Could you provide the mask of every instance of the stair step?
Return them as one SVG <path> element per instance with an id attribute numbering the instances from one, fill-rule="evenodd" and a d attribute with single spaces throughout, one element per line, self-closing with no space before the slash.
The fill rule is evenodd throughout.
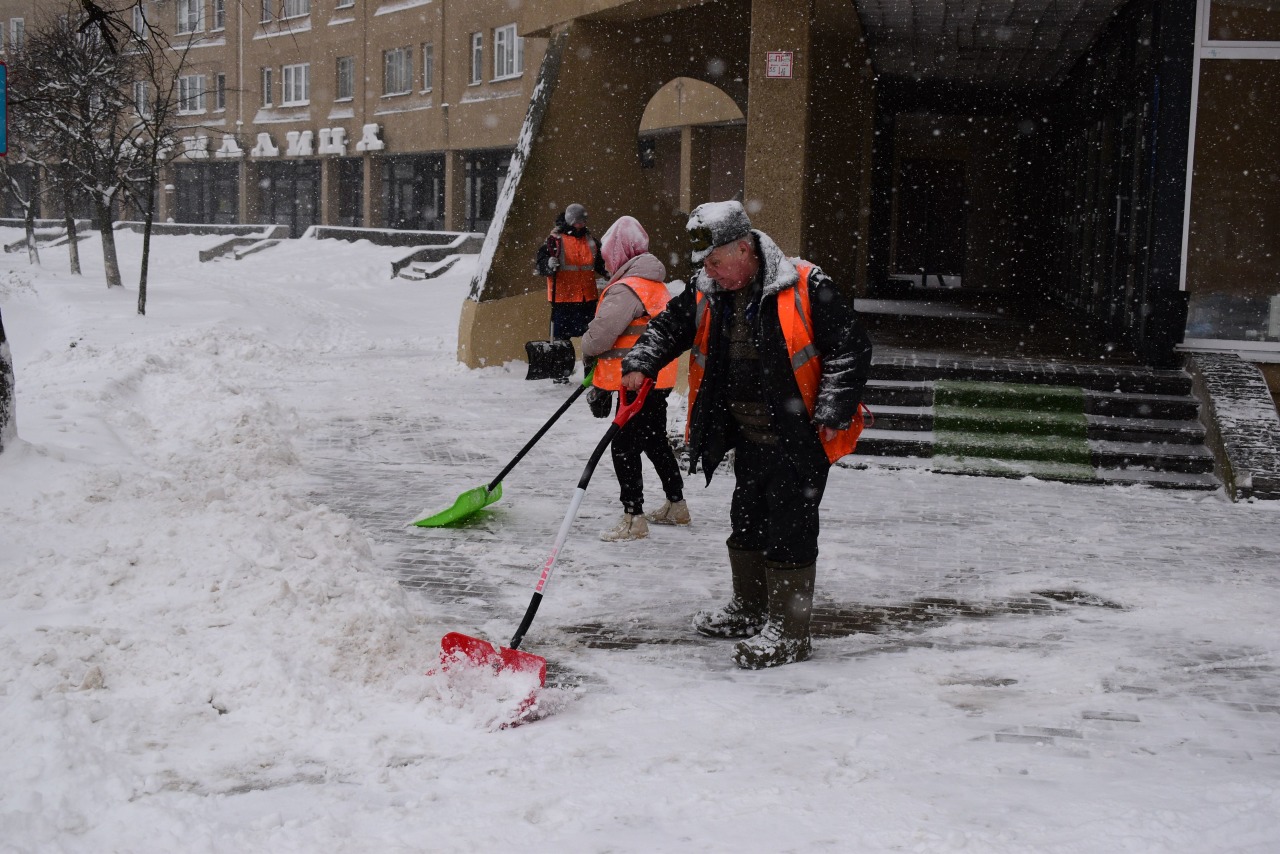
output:
<path id="1" fill-rule="evenodd" d="M 926 431 L 933 429 L 934 417 L 932 406 L 902 406 L 876 405 L 871 408 L 872 418 L 871 422 L 875 428 L 897 431 Z"/>
<path id="2" fill-rule="evenodd" d="M 934 454 L 939 457 L 996 459 L 1003 460 L 1032 460 L 1087 465 L 1092 457 L 1083 436 L 1075 439 L 1055 435 L 1037 436 L 1022 434 L 999 434 L 972 432 L 935 431 Z"/>
<path id="3" fill-rule="evenodd" d="M 1141 468 L 1188 473 L 1211 473 L 1214 469 L 1214 458 L 1209 449 L 1202 445 L 1175 445 L 1160 443 L 1144 443 L 1090 440 L 1090 445 L 1095 465 L 1109 469 Z"/>
<path id="4" fill-rule="evenodd" d="M 961 359 L 917 361 L 908 357 L 891 357 L 882 361 L 873 362 L 871 376 L 876 379 L 890 381 L 914 381 L 945 380 L 1066 386 L 1098 391 L 1164 395 L 1190 395 L 1192 378 L 1184 371 L 1171 369 L 1153 369 L 1057 363 L 1032 363 L 1009 360 L 967 360 Z"/>
<path id="5" fill-rule="evenodd" d="M 1085 413 L 1092 415 L 1109 415 L 1119 417 L 1194 420 L 1198 417 L 1200 405 L 1198 400 L 1190 395 L 1134 394 L 1085 390 Z"/>
<path id="6" fill-rule="evenodd" d="M 1088 438 L 1097 440 L 1147 443 L 1156 442 L 1184 445 L 1194 445 L 1203 443 L 1206 433 L 1205 428 L 1199 421 L 1139 418 L 1127 418 L 1093 415 L 1087 415 Z"/>
<path id="7" fill-rule="evenodd" d="M 893 406 L 919 406 L 928 407 L 932 405 L 934 396 L 933 382 L 898 381 L 874 380 L 868 381 L 864 391 L 864 402 L 870 407 Z"/>
<path id="8" fill-rule="evenodd" d="M 952 431 L 981 433 L 1071 436 L 1084 437 L 1086 430 L 1085 417 L 1080 412 L 1040 411 L 1019 409 L 967 408 L 961 406 L 937 405 L 934 409 L 935 429 L 942 429 L 941 425 Z"/>
<path id="9" fill-rule="evenodd" d="M 946 404 L 955 407 L 1072 412 L 1082 412 L 1084 394 L 1080 388 L 1019 383 L 1004 383 L 941 381 L 935 384 L 935 405 Z"/>

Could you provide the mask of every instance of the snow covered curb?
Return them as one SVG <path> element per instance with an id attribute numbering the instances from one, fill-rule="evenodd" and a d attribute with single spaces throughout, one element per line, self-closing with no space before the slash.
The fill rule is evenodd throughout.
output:
<path id="1" fill-rule="evenodd" d="M 1215 453 L 1219 475 L 1233 499 L 1280 499 L 1280 422 L 1266 382 L 1256 366 L 1232 354 L 1194 354 L 1188 357 L 1188 370 L 1192 375 L 1197 396 L 1209 407 L 1201 416 L 1207 431 L 1206 442 Z"/>

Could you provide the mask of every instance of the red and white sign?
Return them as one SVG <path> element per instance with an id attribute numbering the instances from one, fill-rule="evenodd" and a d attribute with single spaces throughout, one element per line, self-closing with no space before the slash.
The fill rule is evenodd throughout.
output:
<path id="1" fill-rule="evenodd" d="M 767 52 L 766 78 L 789 79 L 793 77 L 794 53 L 790 51 Z"/>

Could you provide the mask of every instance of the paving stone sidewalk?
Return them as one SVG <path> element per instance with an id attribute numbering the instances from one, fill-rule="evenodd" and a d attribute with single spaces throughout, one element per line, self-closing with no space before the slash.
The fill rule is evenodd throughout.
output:
<path id="1" fill-rule="evenodd" d="M 1074 647 L 1114 646 L 1123 664 L 1098 684 L 1088 703 L 1052 720 L 1019 709 L 1020 677 L 960 671 L 943 690 L 946 700 L 970 712 L 975 745 L 1036 745 L 1071 760 L 1098 751 L 1177 751 L 1227 762 L 1261 762 L 1280 769 L 1280 678 L 1275 647 L 1239 645 L 1195 631 L 1156 631 L 1136 616 L 1152 603 L 1113 596 L 1118 573 L 1125 589 L 1194 596 L 1216 583 L 1255 585 L 1261 595 L 1280 601 L 1280 541 L 1220 496 L 1177 497 L 1141 490 L 836 468 L 825 501 L 814 632 L 818 659 L 849 661 L 928 650 L 963 658 L 973 650 L 1007 650 L 1070 658 Z M 464 528 L 424 529 L 407 526 L 423 508 L 438 509 L 467 487 L 481 485 L 507 462 L 442 429 L 436 419 L 389 414 L 330 422 L 303 451 L 304 462 L 318 480 L 313 498 L 357 519 L 380 550 L 385 568 L 427 598 L 444 626 L 497 639 L 510 634 L 523 611 L 597 430 L 591 422 L 578 429 L 584 441 L 553 443 L 532 453 L 504 483 L 505 498 Z M 728 581 L 723 547 L 732 477 L 724 472 L 705 490 L 700 474 L 685 483 L 695 522 L 688 529 L 653 528 L 649 540 L 609 545 L 597 539 L 618 513 L 615 482 L 607 454 L 594 478 L 528 641 L 550 660 L 552 682 L 608 690 L 608 679 L 582 661 L 590 654 L 645 656 L 714 679 L 725 668 L 726 647 L 689 631 L 690 614 L 725 594 Z M 1168 732 L 1186 725 L 1186 737 L 1171 744 Z"/>

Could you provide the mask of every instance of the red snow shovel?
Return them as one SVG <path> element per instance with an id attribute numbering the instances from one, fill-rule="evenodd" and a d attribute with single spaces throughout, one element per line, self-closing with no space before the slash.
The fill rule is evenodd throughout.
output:
<path id="1" fill-rule="evenodd" d="M 594 450 L 580 478 L 550 554 L 544 563 L 530 602 L 519 626 L 508 647 L 498 646 L 490 642 L 455 632 L 444 635 L 441 644 L 441 669 L 446 672 L 464 664 L 490 668 L 496 672 L 537 673 L 540 687 L 545 687 L 547 659 L 518 649 L 531 624 L 543 598 L 543 591 L 550 578 L 556 560 L 567 538 L 593 473 L 604 452 L 619 431 L 641 408 L 654 382 L 646 377 L 634 400 L 621 406 L 609 428 Z M 536 703 L 536 691 L 520 705 L 516 715 L 516 722 Z"/>

